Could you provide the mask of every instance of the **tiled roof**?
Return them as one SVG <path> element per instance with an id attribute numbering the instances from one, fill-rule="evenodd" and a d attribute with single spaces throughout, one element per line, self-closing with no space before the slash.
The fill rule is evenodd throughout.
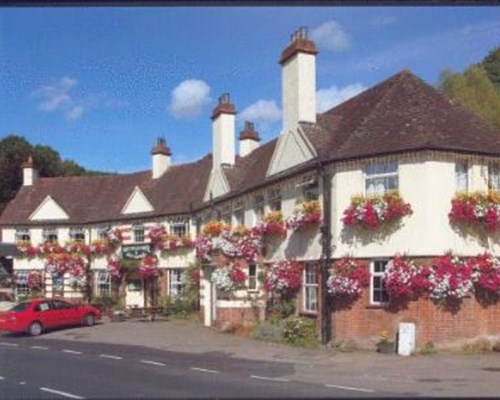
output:
<path id="1" fill-rule="evenodd" d="M 451 101 L 408 71 L 402 71 L 389 79 L 330 110 L 320 115 L 316 124 L 301 123 L 302 128 L 322 160 L 341 160 L 401 152 L 430 149 L 500 156 L 500 133 L 476 116 Z M 29 217 L 48 194 L 70 215 L 70 223 L 90 223 L 141 217 L 159 216 L 189 212 L 203 207 L 203 200 L 212 164 L 211 154 L 196 162 L 171 166 L 163 176 L 152 180 L 150 170 L 132 174 L 91 177 L 41 178 L 34 187 L 22 187 L 14 200 L 10 202 L 0 218 L 0 224 L 9 225 L 29 223 Z M 237 157 L 234 167 L 224 168 L 231 188 L 229 196 L 250 190 L 276 178 L 265 178 L 276 144 L 277 138 L 258 148 L 245 157 Z M 124 216 L 121 211 L 135 187 L 139 186 L 154 208 L 154 212 Z M 312 166 L 317 161 L 313 160 L 284 173 L 288 175 Z"/>

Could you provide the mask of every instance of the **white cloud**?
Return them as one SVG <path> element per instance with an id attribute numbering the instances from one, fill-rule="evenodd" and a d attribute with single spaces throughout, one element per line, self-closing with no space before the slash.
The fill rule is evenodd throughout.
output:
<path id="1" fill-rule="evenodd" d="M 394 16 L 378 16 L 373 18 L 372 18 L 371 22 L 372 26 L 377 27 L 382 27 L 389 26 L 395 24 L 398 20 L 398 18 Z"/>
<path id="2" fill-rule="evenodd" d="M 367 89 L 367 87 L 360 83 L 354 83 L 341 88 L 334 86 L 324 89 L 320 89 L 316 92 L 317 106 L 317 112 L 321 113 L 353 97 Z"/>
<path id="3" fill-rule="evenodd" d="M 169 107 L 169 111 L 177 118 L 188 117 L 195 117 L 201 114 L 203 106 L 210 101 L 210 88 L 207 83 L 202 80 L 190 79 L 182 82 L 171 91 L 171 99 Z"/>
<path id="4" fill-rule="evenodd" d="M 65 76 L 54 83 L 40 86 L 31 92 L 31 97 L 39 101 L 38 107 L 41 111 L 48 112 L 59 112 L 63 114 L 67 120 L 74 121 L 80 119 L 89 109 L 100 107 L 120 107 L 126 104 L 123 101 L 119 102 L 111 99 L 106 93 L 94 94 L 83 97 L 74 94 L 75 89 L 78 85 L 79 81 L 69 76 Z"/>
<path id="5" fill-rule="evenodd" d="M 282 113 L 280 108 L 279 108 L 274 100 L 263 100 L 261 99 L 252 104 L 244 109 L 242 112 L 237 115 L 240 120 L 246 120 L 258 123 L 262 123 L 267 124 L 276 122 L 280 120 Z"/>
<path id="6" fill-rule="evenodd" d="M 311 31 L 310 36 L 316 43 L 320 48 L 324 48 L 331 51 L 336 52 L 341 52 L 345 50 L 350 47 L 351 40 L 349 36 L 343 29 L 339 23 L 335 21 L 328 21 L 315 28 Z"/>

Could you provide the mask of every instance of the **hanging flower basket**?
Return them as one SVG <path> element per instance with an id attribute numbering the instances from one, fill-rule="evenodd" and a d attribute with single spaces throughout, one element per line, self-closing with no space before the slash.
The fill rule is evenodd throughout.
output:
<path id="1" fill-rule="evenodd" d="M 414 261 L 406 257 L 397 255 L 389 262 L 386 268 L 383 280 L 385 289 L 389 295 L 390 301 L 399 300 L 406 300 L 413 299 L 427 290 L 430 285 L 429 278 L 430 270 L 426 267 L 416 265 Z"/>
<path id="2" fill-rule="evenodd" d="M 433 260 L 433 264 L 429 274 L 429 297 L 434 300 L 439 301 L 457 301 L 472 293 L 473 289 L 472 274 L 472 269 L 464 259 L 449 254 L 439 257 Z"/>
<path id="3" fill-rule="evenodd" d="M 91 253 L 91 248 L 82 241 L 78 240 L 79 241 L 69 241 L 66 243 L 64 248 L 67 253 L 83 255 L 90 255 Z"/>
<path id="4" fill-rule="evenodd" d="M 235 264 L 230 264 L 223 267 L 216 268 L 211 275 L 211 279 L 217 289 L 218 290 L 225 293 L 230 293 L 236 290 L 242 289 L 245 287 L 245 283 L 247 276 L 240 267 Z"/>
<path id="5" fill-rule="evenodd" d="M 335 297 L 353 300 L 360 296 L 364 287 L 368 286 L 370 278 L 367 265 L 362 262 L 350 257 L 344 257 L 334 263 L 331 272 L 331 274 L 327 281 L 328 292 Z"/>
<path id="6" fill-rule="evenodd" d="M 30 271 L 27 276 L 26 286 L 31 290 L 37 292 L 41 291 L 43 287 L 44 281 L 44 277 L 42 272 L 36 271 Z"/>
<path id="7" fill-rule="evenodd" d="M 500 193 L 492 191 L 488 193 L 479 192 L 467 194 L 462 193 L 456 195 L 452 202 L 452 208 L 449 214 L 449 219 L 451 224 L 474 227 L 478 227 L 494 233 L 500 231 Z"/>
<path id="8" fill-rule="evenodd" d="M 301 287 L 301 285 L 303 266 L 298 262 L 290 260 L 283 260 L 272 264 L 267 269 L 264 280 L 264 290 L 273 296 L 280 297 L 289 297 L 295 295 Z"/>
<path id="9" fill-rule="evenodd" d="M 139 269 L 139 273 L 142 279 L 148 279 L 157 276 L 159 271 L 158 268 L 158 256 L 151 254 L 147 254 L 141 261 Z"/>
<path id="10" fill-rule="evenodd" d="M 122 272 L 122 266 L 120 262 L 120 261 L 116 255 L 110 255 L 107 260 L 107 268 L 112 277 L 118 278 L 121 276 Z"/>
<path id="11" fill-rule="evenodd" d="M 469 260 L 469 265 L 472 270 L 472 281 L 477 288 L 489 292 L 494 295 L 500 295 L 500 260 L 492 255 L 485 252 L 484 254 L 473 258 Z"/>
<path id="12" fill-rule="evenodd" d="M 286 227 L 294 231 L 300 230 L 312 226 L 316 226 L 320 224 L 322 220 L 321 217 L 321 206 L 319 200 L 314 200 L 310 201 L 307 201 L 300 204 L 295 208 L 293 215 L 286 220 Z"/>
<path id="13" fill-rule="evenodd" d="M 112 252 L 112 248 L 110 245 L 109 241 L 106 239 L 96 239 L 91 242 L 90 247 L 90 254 L 94 257 L 102 257 L 106 255 L 108 255 Z"/>
<path id="14" fill-rule="evenodd" d="M 120 246 L 123 242 L 125 239 L 125 229 L 119 228 L 117 227 L 110 230 L 109 231 L 107 235 L 108 236 L 107 238 L 109 243 L 111 247 L 116 248 Z"/>
<path id="15" fill-rule="evenodd" d="M 360 227 L 365 229 L 374 230 L 381 228 L 383 226 L 399 221 L 405 216 L 413 214 L 410 204 L 404 202 L 399 193 L 394 191 L 382 195 L 366 197 L 360 196 L 354 196 L 351 200 L 351 205 L 344 212 L 343 221 L 345 225 L 353 227 Z"/>
<path id="16" fill-rule="evenodd" d="M 18 250 L 22 253 L 22 257 L 25 257 L 29 259 L 32 259 L 38 256 L 38 249 L 37 247 L 32 245 L 30 241 L 18 241 L 16 244 Z"/>
<path id="17" fill-rule="evenodd" d="M 252 230 L 255 235 L 263 237 L 264 236 L 279 236 L 286 237 L 286 227 L 283 221 L 283 216 L 281 211 L 272 211 L 264 216 L 263 220 L 256 226 Z"/>

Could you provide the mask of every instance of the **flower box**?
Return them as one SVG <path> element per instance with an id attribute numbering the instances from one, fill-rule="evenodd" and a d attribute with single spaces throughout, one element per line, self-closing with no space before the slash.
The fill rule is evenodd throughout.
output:
<path id="1" fill-rule="evenodd" d="M 307 228 L 312 226 L 316 226 L 320 224 L 322 220 L 321 215 L 321 208 L 319 200 L 313 200 L 311 201 L 307 201 L 300 204 L 295 208 L 293 215 L 286 220 L 286 226 L 287 228 L 295 231 Z"/>
<path id="2" fill-rule="evenodd" d="M 481 228 L 493 233 L 500 230 L 500 193 L 492 191 L 488 193 L 478 192 L 467 194 L 462 193 L 456 195 L 452 201 L 452 208 L 448 216 L 451 224 L 462 225 Z"/>

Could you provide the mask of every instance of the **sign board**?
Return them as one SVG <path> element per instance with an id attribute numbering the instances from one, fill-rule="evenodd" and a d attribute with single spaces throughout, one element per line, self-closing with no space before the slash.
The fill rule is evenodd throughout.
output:
<path id="1" fill-rule="evenodd" d="M 141 259 L 151 252 L 151 245 L 149 244 L 135 244 L 133 245 L 126 245 L 122 246 L 122 257 L 125 259 Z"/>
<path id="2" fill-rule="evenodd" d="M 416 328 L 414 323 L 399 323 L 399 327 L 398 354 L 403 356 L 407 356 L 411 355 L 411 353 L 415 351 L 415 344 Z"/>

